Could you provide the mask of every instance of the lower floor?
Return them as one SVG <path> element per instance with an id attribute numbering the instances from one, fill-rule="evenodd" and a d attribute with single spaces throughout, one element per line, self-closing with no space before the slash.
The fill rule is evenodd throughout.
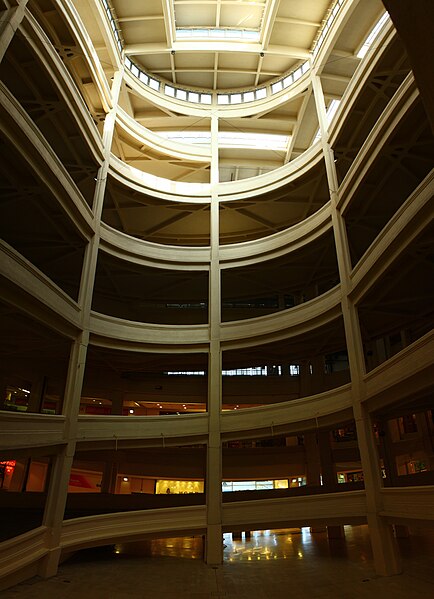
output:
<path id="1" fill-rule="evenodd" d="M 434 530 L 399 528 L 397 538 L 403 562 L 403 574 L 390 577 L 379 577 L 375 574 L 367 526 L 344 526 L 344 537 L 329 539 L 326 531 L 312 531 L 308 528 L 258 531 L 224 535 L 224 562 L 222 566 L 209 567 L 202 561 L 203 549 L 201 537 L 166 538 L 92 549 L 77 553 L 61 565 L 55 577 L 45 580 L 35 577 L 2 593 L 2 599 L 20 598 L 24 599 L 55 598 L 106 599 L 110 597 L 134 599 L 159 598 L 182 599 L 285 599 L 291 596 L 298 599 L 346 599 L 387 597 L 391 599 L 407 599 L 434 596 Z"/>

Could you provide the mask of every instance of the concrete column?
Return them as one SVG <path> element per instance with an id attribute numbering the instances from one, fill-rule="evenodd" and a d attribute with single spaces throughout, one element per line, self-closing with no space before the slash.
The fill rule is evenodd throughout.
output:
<path id="1" fill-rule="evenodd" d="M 304 435 L 304 444 L 306 456 L 306 470 L 307 486 L 320 486 L 321 465 L 318 442 L 316 433 L 308 433 Z"/>
<path id="2" fill-rule="evenodd" d="M 318 445 L 321 467 L 322 482 L 324 487 L 331 492 L 336 492 L 337 481 L 330 440 L 330 435 L 329 431 L 321 430 L 317 432 L 318 441 Z"/>
<path id="3" fill-rule="evenodd" d="M 107 493 L 114 494 L 116 489 L 116 485 L 118 469 L 118 463 L 111 461 L 105 463 L 101 484 L 101 493 Z"/>
<path id="4" fill-rule="evenodd" d="M 427 412 L 417 413 L 416 418 L 417 429 L 422 439 L 423 448 L 426 455 L 427 467 L 429 471 L 434 470 L 434 440 L 430 430 Z"/>
<path id="5" fill-rule="evenodd" d="M 344 539 L 345 537 L 344 527 L 341 525 L 335 525 L 333 526 L 327 526 L 327 535 L 329 540 L 334 539 Z"/>
<path id="6" fill-rule="evenodd" d="M 310 364 L 307 360 L 303 360 L 299 362 L 300 374 L 299 376 L 300 380 L 300 397 L 306 397 L 312 394 L 312 375 L 310 371 Z"/>
<path id="7" fill-rule="evenodd" d="M 311 79 L 318 117 L 330 196 L 332 220 L 341 285 L 342 297 L 341 303 L 347 346 L 352 384 L 353 409 L 357 432 L 361 461 L 364 474 L 367 509 L 367 516 L 374 558 L 375 569 L 379 575 L 391 575 L 401 573 L 401 568 L 398 550 L 392 528 L 380 515 L 382 508 L 381 488 L 383 484 L 381 478 L 377 447 L 370 416 L 363 402 L 366 394 L 366 386 L 364 381 L 365 369 L 365 362 L 357 309 L 350 297 L 351 287 L 350 273 L 352 269 L 349 249 L 344 220 L 337 208 L 339 197 L 339 188 L 333 153 L 329 140 L 324 96 L 320 79 L 317 73 L 312 72 Z"/>
<path id="8" fill-rule="evenodd" d="M 95 222 L 95 229 L 94 234 L 86 249 L 81 279 L 79 297 L 78 302 L 82 309 L 82 313 L 83 327 L 87 329 L 90 312 L 93 293 L 100 236 L 101 217 L 106 187 L 109 164 L 119 98 L 124 69 L 124 64 L 121 69 L 115 73 L 112 86 L 112 108 L 105 118 L 103 133 L 104 159 L 98 170 L 92 208 L 93 210 Z"/>
<path id="9" fill-rule="evenodd" d="M 65 445 L 62 452 L 55 457 L 50 479 L 43 523 L 48 527 L 47 542 L 49 552 L 42 562 L 38 572 L 43 578 L 56 575 L 61 551 L 60 543 L 63 520 L 67 497 L 69 479 L 75 451 L 79 409 L 89 338 L 89 322 L 100 235 L 100 221 L 105 192 L 107 175 L 119 96 L 124 66 L 115 74 L 112 87 L 112 107 L 105 120 L 103 134 L 104 160 L 98 172 L 94 195 L 93 208 L 95 223 L 94 235 L 87 246 L 84 261 L 78 302 L 81 309 L 81 320 L 82 330 L 73 343 L 69 363 L 63 409 L 66 419 L 64 434 Z"/>
<path id="10" fill-rule="evenodd" d="M 123 407 L 123 392 L 119 391 L 113 391 L 111 394 L 111 400 L 112 404 L 111 409 L 111 414 L 114 415 L 122 415 Z"/>
<path id="11" fill-rule="evenodd" d="M 391 432 L 391 428 L 387 419 L 382 420 L 377 422 L 379 433 L 380 451 L 383 461 L 386 474 L 385 485 L 388 486 L 396 486 L 398 474 L 397 472 L 395 456 L 393 450 L 393 441 Z"/>
<path id="12" fill-rule="evenodd" d="M 54 458 L 48 489 L 43 524 L 48 527 L 47 542 L 49 552 L 42 562 L 38 574 L 43 577 L 49 577 L 56 574 L 61 551 L 60 544 L 61 532 L 67 497 L 69 479 L 76 445 L 76 439 L 77 421 L 88 340 L 88 335 L 82 335 L 74 343 L 71 350 L 64 405 L 66 418 L 64 434 L 65 445 L 61 453 Z"/>
<path id="13" fill-rule="evenodd" d="M 0 13 L 0 62 L 2 61 L 7 50 L 16 32 L 24 17 L 28 0 L 18 0 L 17 5 L 5 10 Z"/>
<path id="14" fill-rule="evenodd" d="M 32 384 L 30 396 L 28 406 L 28 412 L 34 413 L 38 413 L 41 411 L 47 382 L 47 376 L 40 376 L 36 379 L 32 379 Z"/>
<path id="15" fill-rule="evenodd" d="M 222 400 L 222 386 L 221 377 L 222 363 L 220 343 L 221 303 L 221 281 L 219 259 L 219 208 L 217 187 L 219 179 L 218 166 L 218 116 L 214 113 L 211 118 L 211 187 L 212 191 L 210 217 L 211 239 L 211 257 L 209 279 L 209 321 L 210 341 L 208 371 L 208 413 L 209 423 L 206 482 L 207 514 L 207 528 L 205 554 L 206 564 L 213 565 L 222 563 L 223 553 L 221 503 L 222 458 L 220 428 L 220 419 Z"/>

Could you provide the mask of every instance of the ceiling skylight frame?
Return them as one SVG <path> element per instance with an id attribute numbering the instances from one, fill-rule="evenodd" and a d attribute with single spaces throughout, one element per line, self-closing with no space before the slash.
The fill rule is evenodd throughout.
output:
<path id="1" fill-rule="evenodd" d="M 118 50 L 119 54 L 122 54 L 124 42 L 121 31 L 117 24 L 118 21 L 115 15 L 114 8 L 110 6 L 108 0 L 101 0 L 107 18 Z"/>
<path id="2" fill-rule="evenodd" d="M 213 42 L 220 41 L 232 41 L 257 43 L 261 42 L 263 33 L 264 17 L 271 1 L 272 5 L 277 0 L 263 0 L 262 9 L 262 13 L 257 27 L 241 27 L 237 24 L 222 26 L 220 24 L 220 0 L 216 0 L 216 11 L 215 26 L 209 25 L 177 26 L 175 0 L 163 0 L 164 4 L 169 5 L 170 9 L 171 18 L 173 25 L 173 37 L 174 41 L 184 41 L 188 40 L 190 43 L 196 40 L 202 42 L 208 40 Z M 245 6 L 241 1 L 240 6 Z"/>
<path id="3" fill-rule="evenodd" d="M 227 27 L 223 28 L 217 28 L 193 27 L 189 28 L 175 28 L 175 38 L 177 42 L 179 40 L 193 42 L 197 40 L 202 42 L 208 40 L 215 42 L 222 41 L 220 42 L 231 41 L 258 43 L 260 40 L 261 33 L 259 29 L 249 29 L 231 28 Z"/>
<path id="4" fill-rule="evenodd" d="M 147 73 L 127 56 L 124 58 L 125 66 L 136 78 L 148 88 L 184 102 L 204 105 L 233 106 L 263 100 L 284 92 L 305 75 L 311 69 L 311 63 L 316 57 L 341 9 L 348 0 L 336 0 L 331 4 L 326 17 L 311 50 L 311 58 L 300 64 L 290 72 L 286 73 L 278 79 L 267 83 L 255 89 L 238 90 L 230 92 L 220 92 L 208 90 L 186 89 L 157 78 Z M 100 0 L 103 6 L 119 52 L 122 56 L 123 46 L 122 37 L 117 25 L 117 20 L 113 10 L 108 0 Z M 383 27 L 384 21 L 375 26 L 365 41 L 360 50 L 375 40 Z M 164 0 L 164 4 L 170 11 L 174 23 L 173 0 Z M 386 18 L 387 13 L 381 17 Z"/>
<path id="5" fill-rule="evenodd" d="M 285 152 L 291 136 L 274 133 L 248 132 L 241 131 L 232 130 L 228 131 L 218 131 L 218 140 L 219 148 L 224 149 L 231 149 L 254 150 L 260 149 L 263 151 Z M 181 131 L 163 131 L 159 132 L 160 136 L 166 139 L 180 143 L 209 147 L 211 144 L 211 131 L 201 131 L 183 130 Z"/>

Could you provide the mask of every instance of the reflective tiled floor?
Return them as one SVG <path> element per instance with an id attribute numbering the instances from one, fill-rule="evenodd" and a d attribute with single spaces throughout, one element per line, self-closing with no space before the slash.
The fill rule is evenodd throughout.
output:
<path id="1" fill-rule="evenodd" d="M 210 568 L 202 562 L 202 541 L 200 537 L 151 540 L 139 543 L 119 545 L 80 552 L 60 566 L 58 575 L 48 580 L 33 579 L 6 591 L 1 595 L 3 599 L 19 597 L 25 599 L 66 599 L 79 597 L 83 599 L 154 598 L 183 599 L 327 599 L 348 599 L 365 598 L 404 599 L 434 597 L 434 531 L 412 530 L 411 537 L 398 539 L 404 566 L 404 574 L 387 578 L 377 577 L 374 573 L 367 526 L 345 527 L 345 539 L 328 540 L 325 532 L 312 533 L 307 529 L 296 529 L 252 532 L 250 539 L 233 539 L 231 535 L 224 535 L 224 566 Z"/>

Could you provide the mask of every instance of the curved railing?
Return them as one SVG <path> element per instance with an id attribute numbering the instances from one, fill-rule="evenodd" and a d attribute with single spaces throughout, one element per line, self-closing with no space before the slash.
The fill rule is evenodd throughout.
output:
<path id="1" fill-rule="evenodd" d="M 168 246 L 134 238 L 103 223 L 101 225 L 101 237 L 100 248 L 106 252 L 121 259 L 128 260 L 133 263 L 161 268 L 197 270 L 208 270 L 210 259 L 210 248 L 204 247 L 188 247 L 176 246 L 176 250 L 173 246 Z"/>
<path id="2" fill-rule="evenodd" d="M 50 190 L 56 198 L 63 211 L 84 237 L 90 238 L 94 224 L 92 211 L 70 175 L 39 129 L 30 118 L 20 104 L 4 85 L 0 83 L 0 103 L 2 111 L 2 130 L 4 134 L 23 156 L 29 165 L 39 178 Z"/>

